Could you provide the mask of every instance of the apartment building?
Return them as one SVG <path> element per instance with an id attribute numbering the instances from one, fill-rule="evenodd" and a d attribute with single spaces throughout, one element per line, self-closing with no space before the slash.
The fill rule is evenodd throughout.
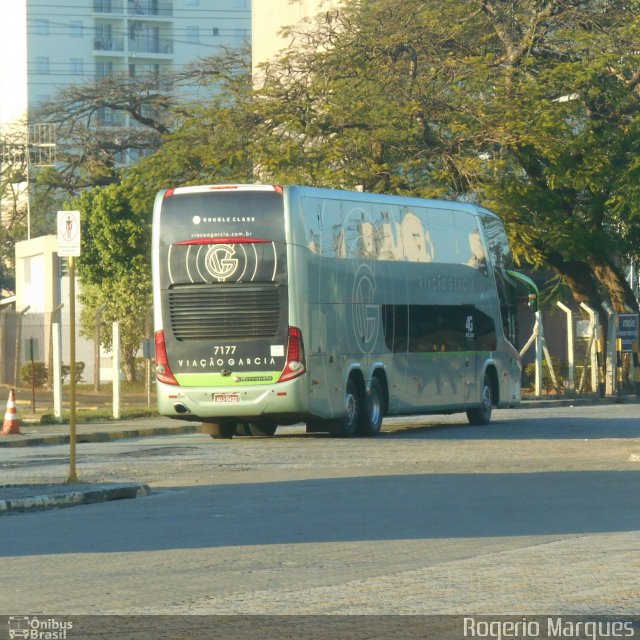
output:
<path id="1" fill-rule="evenodd" d="M 30 148 L 35 144 L 41 152 L 46 149 L 32 138 L 39 128 L 29 116 L 33 108 L 54 97 L 59 90 L 74 84 L 91 83 L 105 76 L 124 74 L 131 76 L 158 76 L 177 70 L 192 61 L 214 55 L 222 49 L 245 45 L 251 38 L 251 0 L 0 0 L 0 144 L 2 164 L 5 153 L 11 153 L 28 139 Z M 68 278 L 58 257 L 56 236 L 47 236 L 16 243 L 16 296 L 8 300 L 15 309 L 15 313 L 0 313 L 0 382 L 18 384 L 19 363 L 28 358 L 28 351 L 36 346 L 36 359 L 46 361 L 51 353 L 51 323 L 56 317 L 68 328 Z M 93 346 L 79 337 L 77 359 L 88 364 Z M 108 120 L 117 116 L 106 111 L 99 116 L 103 125 L 128 123 Z M 16 185 L 21 200 L 28 202 L 28 182 Z M 93 367 L 87 366 L 85 381 L 93 381 Z M 63 338 L 63 355 L 68 360 L 67 334 Z"/>
<path id="2" fill-rule="evenodd" d="M 321 12 L 337 8 L 344 0 L 252 0 L 252 63 L 254 83 L 260 83 L 259 66 L 292 45 L 292 39 L 282 37 L 281 32 L 283 27 L 294 25 L 307 18 L 311 18 Z"/>
<path id="3" fill-rule="evenodd" d="M 134 76 L 149 74 L 161 75 L 179 68 L 192 60 L 213 55 L 223 47 L 240 46 L 251 37 L 251 0 L 1 0 L 0 5 L 0 133 L 25 120 L 29 109 L 55 96 L 58 90 L 75 83 L 92 82 L 101 77 L 122 73 Z"/>

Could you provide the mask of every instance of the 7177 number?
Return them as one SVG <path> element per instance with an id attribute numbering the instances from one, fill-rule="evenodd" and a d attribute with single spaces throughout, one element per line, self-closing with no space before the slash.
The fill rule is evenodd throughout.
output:
<path id="1" fill-rule="evenodd" d="M 217 345 L 213 347 L 213 355 L 231 355 L 235 354 L 236 349 L 236 345 L 227 345 L 225 346 Z"/>

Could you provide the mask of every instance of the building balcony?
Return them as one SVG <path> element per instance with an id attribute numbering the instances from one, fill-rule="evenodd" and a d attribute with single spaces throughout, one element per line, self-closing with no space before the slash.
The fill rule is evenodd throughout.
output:
<path id="1" fill-rule="evenodd" d="M 93 0 L 93 10 L 95 14 L 112 15 L 122 15 L 124 12 L 124 0 Z"/>
<path id="2" fill-rule="evenodd" d="M 159 2 L 156 0 L 128 0 L 128 16 L 139 17 L 146 19 L 153 18 L 169 18 L 173 16 L 173 2 Z"/>
<path id="3" fill-rule="evenodd" d="M 94 53 L 103 53 L 108 54 L 113 52 L 120 53 L 124 52 L 124 38 L 96 38 L 94 41 Z"/>
<path id="4" fill-rule="evenodd" d="M 126 117 L 124 113 L 112 110 L 108 108 L 101 108 L 96 113 L 96 121 L 99 126 L 110 127 L 124 127 L 127 123 Z"/>
<path id="5" fill-rule="evenodd" d="M 170 39 L 140 38 L 130 39 L 128 45 L 129 53 L 136 54 L 148 54 L 173 55 L 173 43 Z"/>

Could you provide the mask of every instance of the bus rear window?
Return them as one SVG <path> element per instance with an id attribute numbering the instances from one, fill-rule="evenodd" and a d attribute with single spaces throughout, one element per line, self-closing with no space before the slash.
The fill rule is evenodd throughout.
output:
<path id="1" fill-rule="evenodd" d="M 256 191 L 207 191 L 209 192 L 174 194 L 162 202 L 162 222 L 163 236 L 160 241 L 164 244 L 198 238 L 253 238 L 274 241 L 285 241 L 283 200 L 281 195 L 274 192 Z"/>

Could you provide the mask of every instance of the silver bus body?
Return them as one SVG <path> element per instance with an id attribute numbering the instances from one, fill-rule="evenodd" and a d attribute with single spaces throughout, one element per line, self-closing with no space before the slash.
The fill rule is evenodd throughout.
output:
<path id="1" fill-rule="evenodd" d="M 177 188 L 157 194 L 153 222 L 153 272 L 158 404 L 161 415 L 234 425 L 241 423 L 284 425 L 305 421 L 311 430 L 335 430 L 339 435 L 376 434 L 383 415 L 466 412 L 471 422 L 487 423 L 492 406 L 512 406 L 520 401 L 521 364 L 515 345 L 517 326 L 514 285 L 505 272 L 512 267 L 506 236 L 499 218 L 489 210 L 473 204 L 295 186 L 219 185 Z"/>

